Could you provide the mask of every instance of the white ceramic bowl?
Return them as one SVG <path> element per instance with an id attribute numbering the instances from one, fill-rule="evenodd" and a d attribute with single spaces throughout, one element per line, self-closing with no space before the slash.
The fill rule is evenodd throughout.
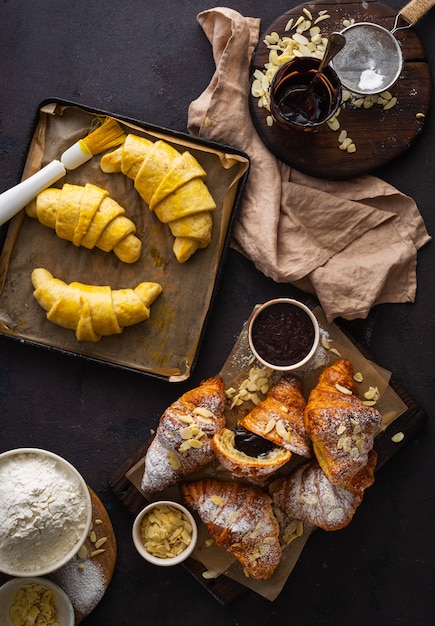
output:
<path id="1" fill-rule="evenodd" d="M 2 533 L 0 540 L 0 571 L 15 577 L 43 576 L 60 568 L 74 557 L 87 538 L 92 522 L 92 503 L 88 487 L 80 473 L 67 461 L 54 453 L 36 448 L 17 448 L 0 454 L 0 502 L 11 498 L 6 515 L 0 508 L 0 526 Z M 23 487 L 18 488 L 14 473 L 27 478 L 22 481 Z M 50 513 L 47 515 L 46 495 L 50 496 Z M 24 513 L 28 520 L 24 529 L 24 518 L 20 521 L 17 517 Z M 51 513 L 57 508 L 57 522 Z M 61 486 L 59 495 L 53 485 Z M 42 524 L 40 519 L 46 519 L 46 523 Z M 16 521 L 11 521 L 16 515 Z"/>
<path id="2" fill-rule="evenodd" d="M 74 610 L 71 601 L 62 589 L 57 585 L 48 579 L 36 577 L 16 578 L 12 579 L 0 587 L 0 624 L 6 626 L 12 623 L 8 620 L 8 614 L 14 598 L 23 585 L 35 583 L 43 585 L 52 591 L 55 597 L 55 601 L 57 616 L 57 620 L 60 626 L 74 626 L 75 621 L 74 614 Z"/>
<path id="3" fill-rule="evenodd" d="M 251 315 L 248 326 L 248 338 L 250 349 L 258 361 L 267 367 L 279 371 L 286 372 L 298 369 L 307 364 L 314 355 L 318 346 L 320 334 L 319 325 L 317 319 L 311 310 L 300 301 L 289 298 L 276 298 L 256 307 Z M 273 346 L 275 352 L 280 352 L 278 361 L 273 361 L 271 346 Z M 258 326 L 263 325 L 261 338 L 258 338 Z M 291 341 L 291 345 L 286 353 L 283 347 Z M 290 336 L 294 328 L 297 331 L 294 338 Z M 286 354 L 290 357 L 285 364 Z"/>
<path id="4" fill-rule="evenodd" d="M 132 535 L 134 544 L 139 554 L 150 563 L 161 566 L 171 566 L 179 564 L 190 556 L 196 545 L 198 532 L 195 520 L 187 508 L 176 502 L 172 501 L 157 501 L 145 507 L 137 516 L 133 525 Z M 168 506 L 181 511 L 191 524 L 191 539 L 189 544 L 179 555 L 172 557 L 162 557 L 153 555 L 145 549 L 141 534 L 141 526 L 144 519 L 147 516 L 155 509 L 164 507 Z"/>

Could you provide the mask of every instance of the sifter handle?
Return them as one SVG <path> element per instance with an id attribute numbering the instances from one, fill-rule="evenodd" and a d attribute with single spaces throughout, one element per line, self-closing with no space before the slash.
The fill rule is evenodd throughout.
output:
<path id="1" fill-rule="evenodd" d="M 400 14 L 406 21 L 409 25 L 414 26 L 435 4 L 435 0 L 411 0 L 400 12 Z"/>

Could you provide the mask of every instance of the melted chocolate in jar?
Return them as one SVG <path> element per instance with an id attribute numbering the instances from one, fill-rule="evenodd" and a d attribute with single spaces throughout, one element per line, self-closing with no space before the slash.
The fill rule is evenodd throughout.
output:
<path id="1" fill-rule="evenodd" d="M 315 334 L 312 322 L 306 313 L 298 307 L 288 303 L 279 303 L 269 306 L 260 312 L 253 323 L 252 332 L 252 340 L 258 354 L 266 361 L 276 366 L 289 366 L 301 361 L 309 352 L 313 345 Z"/>
<path id="2" fill-rule="evenodd" d="M 259 457 L 263 455 L 266 455 L 276 446 L 271 442 L 255 434 L 248 431 L 242 427 L 239 426 L 234 429 L 235 437 L 235 445 L 236 449 L 252 457 Z"/>

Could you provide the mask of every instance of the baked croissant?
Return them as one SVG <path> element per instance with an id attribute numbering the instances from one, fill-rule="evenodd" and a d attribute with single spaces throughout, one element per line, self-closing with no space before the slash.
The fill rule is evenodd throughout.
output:
<path id="1" fill-rule="evenodd" d="M 206 525 L 211 536 L 217 544 L 233 555 L 242 565 L 251 577 L 257 579 L 267 579 L 271 577 L 281 559 L 282 551 L 279 541 L 279 526 L 273 512 L 271 498 L 258 487 L 237 482 L 222 482 L 211 479 L 205 479 L 188 483 L 182 483 L 180 487 L 181 494 L 186 504 L 194 509 Z"/>
<path id="2" fill-rule="evenodd" d="M 127 263 L 133 263 L 140 258 L 142 247 L 141 241 L 135 236 L 136 228 L 133 222 L 125 216 L 125 209 L 109 196 L 107 191 L 95 185 L 87 183 L 84 187 L 67 183 L 60 189 L 54 187 L 46 189 L 27 205 L 26 210 L 27 215 L 33 218 L 37 218 L 40 223 L 53 229 L 60 238 L 73 242 L 77 246 L 82 246 L 88 249 L 96 247 L 106 252 L 113 251 L 120 260 Z"/>
<path id="3" fill-rule="evenodd" d="M 298 378 L 288 375 L 282 377 L 269 391 L 268 396 L 251 410 L 245 417 L 240 420 L 240 425 L 248 430 L 273 442 L 300 456 L 311 457 L 311 445 L 310 440 L 305 430 L 304 419 L 305 400 L 302 394 L 302 384 Z"/>
<path id="4" fill-rule="evenodd" d="M 352 490 L 331 483 L 315 460 L 311 461 L 300 466 L 287 478 L 279 478 L 274 482 L 271 490 L 274 505 L 289 517 L 299 520 L 304 523 L 317 526 L 328 531 L 338 530 L 348 525 L 353 517 L 357 508 L 362 502 L 364 490 L 374 482 L 374 470 L 376 462 L 376 453 L 373 449 L 368 456 L 368 463 L 357 474 L 355 478 L 356 489 Z"/>
<path id="5" fill-rule="evenodd" d="M 233 430 L 223 428 L 216 432 L 213 438 L 213 445 L 216 457 L 225 469 L 231 472 L 234 476 L 245 479 L 249 482 L 261 485 L 266 481 L 291 459 L 291 451 L 278 446 L 267 440 L 259 437 L 240 428 Z M 251 438 L 256 438 L 253 442 Z"/>
<path id="6" fill-rule="evenodd" d="M 159 283 L 149 282 L 140 283 L 135 289 L 125 289 L 113 290 L 108 286 L 96 286 L 73 282 L 68 284 L 53 276 L 49 271 L 43 268 L 37 268 L 33 270 L 31 278 L 34 289 L 33 295 L 38 303 L 47 313 L 47 318 L 52 322 L 64 328 L 74 330 L 78 341 L 86 341 L 97 342 L 104 336 L 121 333 L 126 326 L 130 326 L 146 320 L 150 315 L 150 306 L 163 290 Z"/>
<path id="7" fill-rule="evenodd" d="M 320 376 L 317 384 L 309 395 L 305 412 L 305 427 L 313 442 L 314 453 L 322 469 L 331 482 L 339 486 L 349 487 L 355 475 L 367 464 L 369 451 L 373 448 L 374 438 L 381 426 L 381 416 L 375 408 L 364 405 L 358 395 L 358 390 L 353 377 L 353 367 L 350 361 L 340 359 L 326 369 Z"/>
<path id="8" fill-rule="evenodd" d="M 141 483 L 141 488 L 145 493 L 159 491 L 178 482 L 188 474 L 198 470 L 215 458 L 212 443 L 214 433 L 225 425 L 224 411 L 226 400 L 224 384 L 220 377 L 213 377 L 204 381 L 197 387 L 188 391 L 168 407 L 160 418 L 156 433 L 146 453 L 144 473 Z"/>
<path id="9" fill-rule="evenodd" d="M 206 173 L 194 157 L 187 151 L 182 154 L 162 140 L 154 142 L 130 133 L 123 144 L 113 152 L 105 154 L 101 159 L 100 164 L 102 170 L 107 173 L 122 172 L 134 181 L 134 186 L 142 198 L 162 223 L 167 223 L 175 239 L 173 247 L 175 256 L 180 263 L 187 261 L 197 249 L 207 247 L 211 241 L 212 225 L 212 213 L 215 209 L 216 205 L 204 181 Z"/>

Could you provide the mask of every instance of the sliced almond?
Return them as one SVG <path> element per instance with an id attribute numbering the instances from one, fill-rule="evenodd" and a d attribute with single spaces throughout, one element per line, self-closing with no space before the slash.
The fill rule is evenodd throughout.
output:
<path id="1" fill-rule="evenodd" d="M 336 382 L 335 387 L 339 392 L 344 394 L 347 395 L 352 395 L 352 391 L 347 388 L 343 386 Z"/>
<path id="2" fill-rule="evenodd" d="M 265 434 L 269 433 L 270 432 L 275 428 L 276 424 L 276 420 L 272 418 L 268 421 L 268 422 L 265 428 Z"/>
<path id="3" fill-rule="evenodd" d="M 220 507 L 224 505 L 224 501 L 222 497 L 218 495 L 212 495 L 210 499 L 216 506 L 220 506 Z"/>
<path id="4" fill-rule="evenodd" d="M 277 433 L 284 441 L 289 442 L 290 438 L 290 434 L 286 428 L 284 423 L 280 420 L 278 420 L 275 427 Z"/>

